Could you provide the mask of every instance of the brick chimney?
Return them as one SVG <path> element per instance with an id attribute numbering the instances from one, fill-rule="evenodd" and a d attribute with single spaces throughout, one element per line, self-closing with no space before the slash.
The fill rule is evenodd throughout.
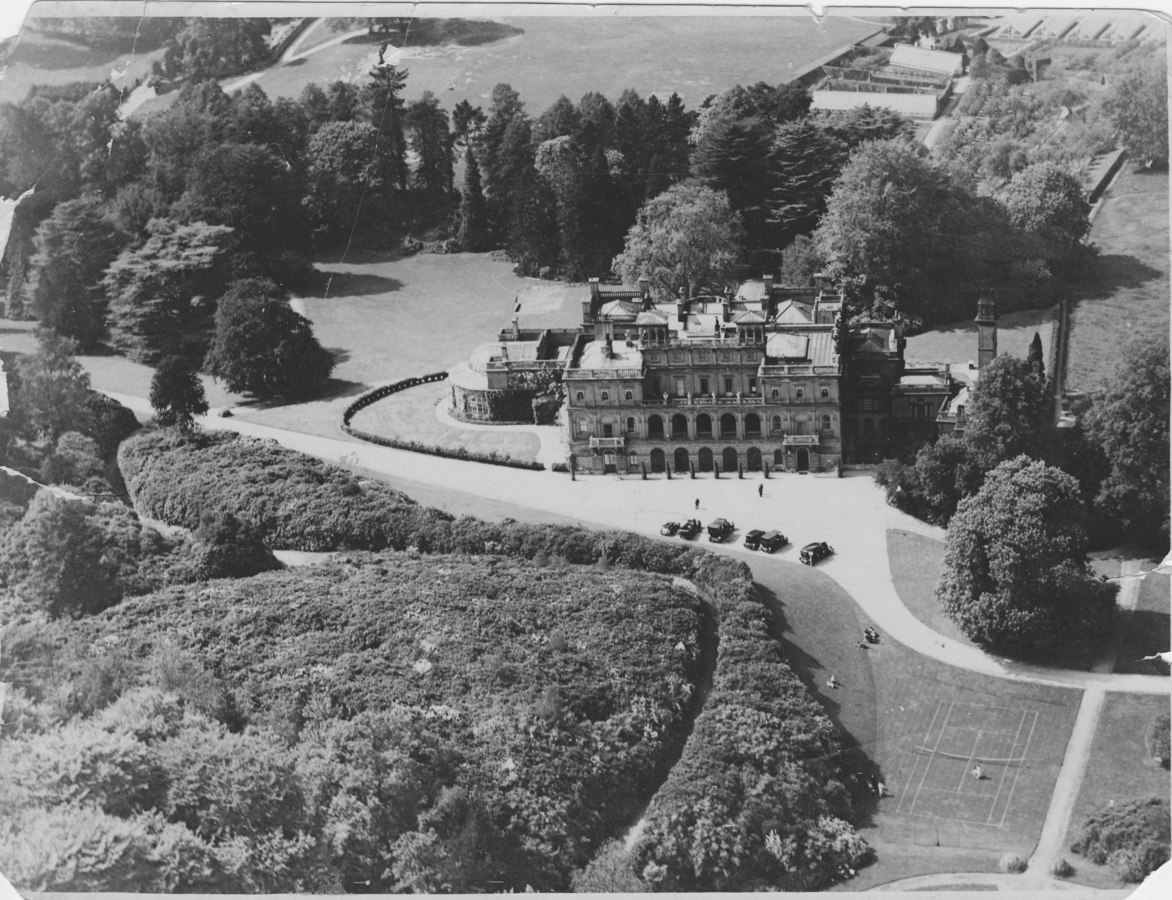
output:
<path id="1" fill-rule="evenodd" d="M 813 278 L 816 289 L 820 295 L 824 289 L 826 277 L 822 271 L 814 273 Z"/>
<path id="2" fill-rule="evenodd" d="M 678 292 L 676 304 L 677 308 L 677 321 L 682 326 L 682 330 L 687 330 L 688 307 L 688 301 L 685 294 L 685 288 L 681 286 Z"/>
<path id="3" fill-rule="evenodd" d="M 613 347 L 613 340 L 611 334 L 608 333 L 605 338 L 604 355 L 603 353 L 605 359 L 609 360 L 614 358 Z"/>
<path id="4" fill-rule="evenodd" d="M 766 273 L 763 275 L 764 287 L 764 294 L 767 302 L 772 296 L 774 277 L 772 273 Z"/>
<path id="5" fill-rule="evenodd" d="M 596 316 L 601 306 L 602 298 L 599 279 L 596 277 L 589 279 L 590 297 L 591 312 L 592 316 Z"/>

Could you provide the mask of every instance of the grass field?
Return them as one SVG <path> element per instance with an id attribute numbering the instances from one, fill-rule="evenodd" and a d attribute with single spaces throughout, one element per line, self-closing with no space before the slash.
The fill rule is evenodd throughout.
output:
<path id="1" fill-rule="evenodd" d="M 901 599 L 915 617 L 942 635 L 970 646 L 976 646 L 945 613 L 934 594 L 936 584 L 943 569 L 946 548 L 944 542 L 913 533 L 890 529 L 887 533 L 888 556 L 895 588 Z"/>
<path id="2" fill-rule="evenodd" d="M 1121 614 L 1118 642 L 1118 651 L 1115 672 L 1148 674 L 1159 677 L 1167 677 L 1168 666 L 1158 661 L 1141 661 L 1142 657 L 1169 650 L 1170 620 L 1170 587 L 1172 583 L 1172 576 L 1156 573 L 1150 573 L 1144 577 L 1139 590 L 1135 609 Z"/>
<path id="3" fill-rule="evenodd" d="M 1168 697 L 1108 693 L 1092 746 L 1086 774 L 1073 810 L 1064 845 L 1068 849 L 1085 820 L 1108 804 L 1156 796 L 1168 797 L 1172 786 L 1169 771 L 1153 764 L 1148 756 L 1144 740 L 1149 723 L 1160 713 L 1168 711 Z M 1079 855 L 1067 852 L 1063 856 L 1077 869 L 1072 881 L 1098 888 L 1117 888 L 1125 886 L 1109 867 L 1095 865 Z"/>
<path id="4" fill-rule="evenodd" d="M 907 339 L 906 358 L 910 361 L 937 362 L 949 362 L 954 365 L 977 361 L 977 335 L 975 323 L 969 319 L 960 322 L 938 327 Z M 998 353 L 1024 358 L 1035 333 L 1040 335 L 1047 357 L 1048 371 L 1050 364 L 1049 353 L 1055 313 L 1055 308 L 1028 310 L 999 315 L 997 333 Z"/>
<path id="5" fill-rule="evenodd" d="M 817 571 L 778 561 L 752 561 L 753 571 L 771 610 L 786 657 L 844 732 L 846 746 L 856 748 L 842 757 L 847 772 L 874 773 L 883 780 L 887 795 L 883 800 L 861 793 L 860 833 L 876 848 L 877 860 L 841 887 L 848 890 L 862 890 L 913 875 L 954 871 L 996 871 L 1000 856 L 1008 850 L 1027 858 L 1036 844 L 1079 703 L 1079 692 L 1014 683 L 978 675 L 923 658 L 897 642 L 885 638 L 868 650 L 859 650 L 856 636 L 866 624 L 854 603 L 837 585 Z M 987 776 L 978 782 L 971 778 L 968 760 L 974 750 Z M 840 687 L 825 685 L 832 673 Z"/>
<path id="6" fill-rule="evenodd" d="M 498 17 L 486 10 L 474 18 L 490 19 L 522 29 L 523 34 L 477 46 L 406 46 L 400 58 L 409 75 L 404 96 L 410 101 L 429 89 L 448 110 L 461 100 L 486 107 L 496 83 L 506 82 L 519 92 L 528 112 L 536 116 L 563 94 L 575 101 L 594 90 L 615 101 L 626 87 L 665 98 L 677 91 L 690 109 L 698 107 L 708 96 L 737 84 L 784 82 L 804 66 L 877 31 L 879 26 L 837 14 L 816 20 L 807 13 L 766 17 L 684 16 L 617 16 L 602 12 L 586 15 Z M 306 84 L 364 79 L 377 58 L 379 44 L 362 41 L 341 44 L 265 73 L 257 82 L 270 96 L 298 97 Z M 166 97 L 144 104 L 142 113 L 164 106 Z"/>
<path id="7" fill-rule="evenodd" d="M 150 74 L 153 62 L 162 57 L 164 50 L 159 49 L 131 54 L 94 49 L 69 41 L 25 29 L 12 56 L 6 65 L 0 84 L 0 102 L 17 102 L 24 98 L 33 85 L 62 85 L 77 82 L 107 82 L 113 69 L 124 70 L 117 84 L 128 89 L 134 82 Z"/>
<path id="8" fill-rule="evenodd" d="M 435 383 L 405 390 L 377 402 L 356 414 L 351 422 L 354 429 L 453 450 L 463 448 L 475 453 L 497 453 L 511 458 L 529 462 L 536 459 L 540 444 L 537 435 L 498 428 L 470 430 L 454 428 L 439 421 L 435 414 L 436 407 L 450 389 L 446 383 Z"/>
<path id="9" fill-rule="evenodd" d="M 1072 311 L 1066 386 L 1069 390 L 1092 391 L 1101 388 L 1120 360 L 1120 348 L 1136 336 L 1168 331 L 1170 290 L 1169 271 L 1169 173 L 1137 171 L 1127 162 L 1109 190 L 1089 236 L 1100 251 L 1096 274 L 1079 293 Z"/>

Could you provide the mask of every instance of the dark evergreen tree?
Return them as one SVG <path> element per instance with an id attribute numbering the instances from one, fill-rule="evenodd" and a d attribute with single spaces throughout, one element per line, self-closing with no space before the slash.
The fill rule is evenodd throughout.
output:
<path id="1" fill-rule="evenodd" d="M 508 158 L 516 155 L 521 144 L 528 144 L 528 166 L 532 166 L 532 149 L 529 128 L 525 123 L 525 141 L 519 141 L 521 123 L 526 120 L 518 93 L 509 85 L 501 82 L 493 89 L 491 106 L 480 143 L 481 153 L 479 161 L 488 199 L 490 220 L 496 233 L 502 235 L 508 233 L 510 207 L 515 199 L 509 196 L 509 180 L 519 170 L 516 161 Z M 512 126 L 514 130 L 510 150 L 506 153 L 506 138 Z"/>
<path id="2" fill-rule="evenodd" d="M 546 110 L 534 122 L 532 127 L 534 142 L 540 143 L 550 139 L 562 136 L 571 136 L 576 134 L 581 125 L 581 117 L 573 102 L 563 94 Z"/>
<path id="3" fill-rule="evenodd" d="M 172 356 L 164 359 L 152 378 L 149 397 L 150 403 L 156 414 L 157 421 L 164 426 L 176 426 L 185 431 L 190 431 L 194 426 L 194 417 L 206 414 L 209 409 L 203 385 L 195 368 L 183 357 Z"/>
<path id="4" fill-rule="evenodd" d="M 328 121 L 352 121 L 362 117 L 362 97 L 357 87 L 352 83 L 340 80 L 331 83 L 326 90 L 326 94 L 329 105 Z"/>
<path id="5" fill-rule="evenodd" d="M 1029 348 L 1027 360 L 1037 378 L 1045 380 L 1044 348 L 1039 333 L 1035 332 Z"/>
<path id="6" fill-rule="evenodd" d="M 482 191 L 478 165 L 470 147 L 465 150 L 465 178 L 460 207 L 460 221 L 457 238 L 462 248 L 467 251 L 477 252 L 489 249 L 491 245 L 491 236 L 488 229 L 488 218 L 486 202 Z"/>
<path id="7" fill-rule="evenodd" d="M 465 151 L 477 143 L 480 139 L 487 120 L 483 111 L 480 106 L 473 107 L 467 99 L 458 102 L 453 109 L 452 116 L 452 131 L 455 144 L 459 149 Z"/>
<path id="8" fill-rule="evenodd" d="M 422 97 L 408 106 L 405 117 L 405 125 L 408 137 L 408 145 L 418 161 L 414 174 L 414 180 L 417 187 L 432 195 L 443 195 L 449 193 L 453 186 L 453 142 L 446 111 L 441 108 L 437 99 L 430 91 L 425 91 Z"/>
<path id="9" fill-rule="evenodd" d="M 768 175 L 769 189 L 766 214 L 772 245 L 785 247 L 798 236 L 812 232 L 825 211 L 828 197 L 847 157 L 847 147 L 818 125 L 807 119 L 782 125 L 776 129 L 768 161 Z"/>
<path id="10" fill-rule="evenodd" d="M 101 201 L 92 195 L 58 204 L 38 228 L 35 240 L 36 252 L 32 259 L 31 284 L 32 310 L 42 325 L 78 341 L 83 348 L 91 348 L 98 343 L 104 331 L 104 299 L 100 287 L 101 275 L 120 250 L 122 238 L 106 213 Z"/>
<path id="11" fill-rule="evenodd" d="M 692 156 L 693 173 L 708 186 L 727 195 L 733 207 L 741 216 L 750 249 L 762 246 L 765 241 L 765 205 L 768 189 L 768 161 L 772 132 L 768 122 L 756 116 L 741 118 L 734 109 L 719 109 L 711 113 L 697 140 Z"/>
<path id="12" fill-rule="evenodd" d="M 392 66 L 377 66 L 371 70 L 369 79 L 361 91 L 361 106 L 363 118 L 375 127 L 381 153 L 389 163 L 394 187 L 401 191 L 406 190 L 408 170 L 406 159 L 406 147 L 404 120 L 404 102 L 401 96 L 406 84 L 407 70 Z"/>
<path id="13" fill-rule="evenodd" d="M 299 105 L 305 118 L 308 132 L 312 134 L 322 125 L 331 120 L 331 106 L 330 99 L 318 84 L 311 82 L 305 86 L 298 100 Z"/>

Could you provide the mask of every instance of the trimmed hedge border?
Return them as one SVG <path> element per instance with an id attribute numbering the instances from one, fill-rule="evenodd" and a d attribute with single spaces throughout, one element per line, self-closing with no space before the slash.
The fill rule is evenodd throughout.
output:
<path id="1" fill-rule="evenodd" d="M 854 817 L 849 794 L 831 763 L 842 746 L 836 727 L 786 662 L 770 632 L 768 612 L 757 596 L 747 564 L 694 547 L 619 531 L 596 532 L 572 526 L 529 525 L 510 520 L 491 524 L 467 516 L 459 518 L 407 502 L 386 512 L 383 548 L 427 553 L 494 554 L 527 559 L 558 558 L 577 565 L 612 565 L 688 579 L 709 594 L 718 620 L 718 646 L 711 691 L 677 762 L 654 796 L 645 816 L 646 826 L 632 853 L 635 874 L 657 890 L 811 889 L 834 880 L 844 866 L 856 867 L 869 850 L 848 822 Z M 141 437 L 127 442 L 119 459 L 139 513 L 180 524 L 198 519 L 199 509 L 180 509 L 170 503 L 183 486 L 170 483 L 166 493 L 137 491 L 138 486 L 193 472 L 190 466 L 166 458 L 185 449 L 180 445 Z M 232 509 L 239 499 L 229 483 L 201 479 L 200 505 Z M 281 478 L 259 487 L 274 507 L 295 503 L 298 487 Z M 333 514 L 342 524 L 361 518 L 360 509 L 348 511 L 360 496 L 342 493 Z M 258 442 L 256 452 L 295 460 L 305 455 Z M 340 467 L 313 460 L 326 479 L 349 477 Z M 157 461 L 164 471 L 152 476 Z"/>
<path id="2" fill-rule="evenodd" d="M 519 460 L 494 454 L 475 453 L 462 448 L 451 450 L 432 445 L 373 434 L 353 428 L 350 423 L 354 415 L 377 401 L 412 387 L 442 381 L 448 377 L 448 372 L 439 372 L 410 378 L 376 388 L 360 396 L 345 409 L 341 428 L 343 432 L 364 441 L 396 449 L 441 457 L 535 471 L 545 471 L 544 463 Z"/>

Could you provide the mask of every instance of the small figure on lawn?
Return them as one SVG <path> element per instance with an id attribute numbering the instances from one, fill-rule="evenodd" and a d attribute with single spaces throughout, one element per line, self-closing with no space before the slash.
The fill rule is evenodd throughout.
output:
<path id="1" fill-rule="evenodd" d="M 835 690 L 839 685 L 836 675 L 832 674 L 826 683 L 826 686 Z"/>
<path id="2" fill-rule="evenodd" d="M 980 781 L 983 777 L 982 767 L 978 764 L 974 764 L 971 771 L 971 774 L 974 779 Z"/>
<path id="3" fill-rule="evenodd" d="M 872 627 L 867 627 L 864 631 L 864 636 L 866 641 L 871 644 L 877 644 L 879 641 L 879 633 Z"/>

